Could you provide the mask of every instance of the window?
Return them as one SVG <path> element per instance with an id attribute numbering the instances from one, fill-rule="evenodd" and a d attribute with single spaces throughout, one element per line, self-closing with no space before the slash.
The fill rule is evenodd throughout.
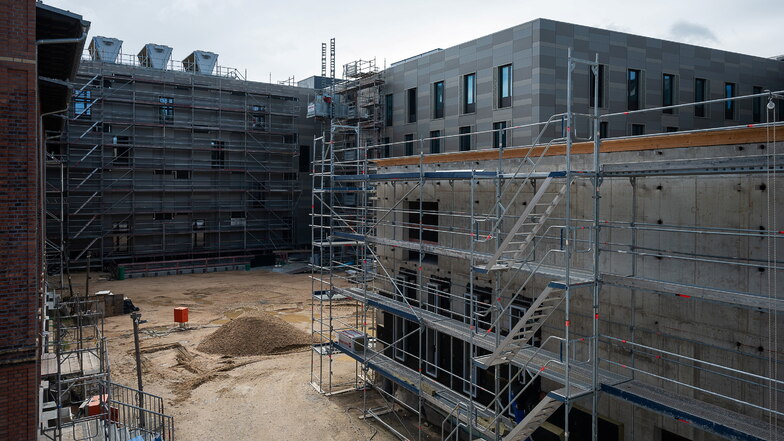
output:
<path id="1" fill-rule="evenodd" d="M 670 106 L 674 105 L 675 76 L 671 74 L 663 74 L 662 79 L 662 107 Z M 663 109 L 663 113 L 673 114 L 673 109 Z"/>
<path id="2" fill-rule="evenodd" d="M 384 152 L 383 157 L 388 158 L 390 157 L 390 143 L 391 141 L 389 137 L 385 137 L 384 140 Z"/>
<path id="3" fill-rule="evenodd" d="M 389 94 L 385 96 L 385 126 L 389 127 L 393 125 L 393 94 Z"/>
<path id="4" fill-rule="evenodd" d="M 413 88 L 407 91 L 407 123 L 413 123 L 417 121 L 417 88 Z"/>
<path id="5" fill-rule="evenodd" d="M 163 124 L 173 122 L 174 118 L 173 98 L 169 97 L 159 97 L 159 102 L 164 105 L 159 106 L 159 122 Z"/>
<path id="6" fill-rule="evenodd" d="M 419 241 L 420 237 L 420 225 L 422 226 L 421 237 L 423 242 L 438 243 L 438 227 L 439 223 L 438 210 L 438 202 L 421 202 L 422 214 L 421 223 L 419 213 L 420 205 L 420 201 L 409 201 L 408 206 L 408 222 L 409 226 L 408 233 L 409 240 Z"/>
<path id="7" fill-rule="evenodd" d="M 464 126 L 459 128 L 459 132 L 461 136 L 459 138 L 459 151 L 467 151 L 471 150 L 471 126 Z"/>
<path id="8" fill-rule="evenodd" d="M 498 107 L 502 108 L 511 106 L 512 92 L 512 65 L 508 64 L 498 68 Z"/>
<path id="9" fill-rule="evenodd" d="M 605 104 L 604 102 L 605 80 L 605 65 L 598 65 L 598 107 L 602 108 Z M 595 107 L 596 83 L 596 76 L 592 67 L 589 67 L 589 102 L 591 107 Z"/>
<path id="10" fill-rule="evenodd" d="M 75 96 L 74 101 L 74 110 L 75 118 L 80 118 L 88 119 L 91 115 L 91 106 L 92 102 L 91 97 L 91 90 L 83 90 Z"/>
<path id="11" fill-rule="evenodd" d="M 211 168 L 221 169 L 225 167 L 225 162 L 224 141 L 214 140 L 211 143 L 212 150 L 211 155 Z"/>
<path id="12" fill-rule="evenodd" d="M 128 234 L 129 230 L 127 222 L 114 222 L 113 225 L 114 234 L 113 239 L 113 251 L 121 253 L 128 251 L 128 246 L 129 238 Z"/>
<path id="13" fill-rule="evenodd" d="M 507 123 L 505 122 L 494 122 L 493 125 L 493 148 L 503 148 L 507 147 L 507 129 L 506 131 Z"/>
<path id="14" fill-rule="evenodd" d="M 126 165 L 130 165 L 131 154 L 131 150 L 129 146 L 117 145 L 113 148 L 113 157 L 114 155 L 113 163 L 119 166 Z"/>
<path id="15" fill-rule="evenodd" d="M 414 141 L 413 143 L 414 135 L 412 134 L 408 134 L 406 135 L 405 136 L 405 155 L 408 156 L 414 155 Z"/>
<path id="16" fill-rule="evenodd" d="M 190 179 L 191 175 L 191 171 L 189 170 L 175 170 L 174 173 L 174 178 L 177 179 Z"/>
<path id="17" fill-rule="evenodd" d="M 440 137 L 441 137 L 441 130 L 430 131 L 430 153 L 440 153 L 441 149 L 440 147 L 441 141 Z"/>
<path id="18" fill-rule="evenodd" d="M 310 156 L 310 145 L 299 145 L 299 166 L 298 168 L 299 172 L 309 172 L 310 170 L 311 159 Z"/>
<path id="19" fill-rule="evenodd" d="M 629 69 L 627 76 L 628 81 L 627 94 L 627 106 L 628 110 L 640 110 L 640 88 L 641 80 L 640 82 L 641 71 L 639 70 Z"/>
<path id="20" fill-rule="evenodd" d="M 644 135 L 645 129 L 645 125 L 643 124 L 632 124 L 631 127 L 631 135 L 633 136 L 637 136 Z"/>
<path id="21" fill-rule="evenodd" d="M 762 97 L 754 97 L 752 100 L 752 122 L 757 123 L 762 122 Z M 763 91 L 762 87 L 755 86 L 753 89 L 753 94 L 761 94 Z"/>
<path id="22" fill-rule="evenodd" d="M 678 131 L 678 127 L 674 126 L 667 126 L 665 129 L 666 132 L 669 133 L 677 132 Z"/>
<path id="23" fill-rule="evenodd" d="M 231 214 L 230 221 L 230 225 L 233 226 L 245 226 L 246 224 L 246 216 L 245 212 L 232 212 Z"/>
<path id="24" fill-rule="evenodd" d="M 433 118 L 435 119 L 444 117 L 444 81 L 440 81 L 433 84 Z"/>
<path id="25" fill-rule="evenodd" d="M 463 79 L 463 113 L 472 113 L 476 111 L 476 74 L 472 73 L 464 76 Z"/>
<path id="26" fill-rule="evenodd" d="M 702 78 L 695 78 L 694 95 L 694 102 L 701 102 L 706 100 L 707 92 L 707 80 Z M 702 105 L 695 105 L 694 110 L 696 117 L 706 117 L 706 108 L 704 104 Z"/>
<path id="27" fill-rule="evenodd" d="M 153 220 L 173 220 L 174 216 L 174 214 L 170 212 L 159 212 L 153 214 Z"/>
<path id="28" fill-rule="evenodd" d="M 725 101 L 724 110 L 725 108 L 725 119 L 735 119 L 735 109 L 736 105 L 734 100 Z M 724 98 L 734 98 L 736 95 L 736 84 L 727 82 L 729 83 L 725 83 L 725 91 Z"/>
<path id="29" fill-rule="evenodd" d="M 193 247 L 196 248 L 200 248 L 204 247 L 205 243 L 205 233 L 201 230 L 205 230 L 206 221 L 203 219 L 195 219 L 193 222 L 193 228 L 194 232 L 192 233 Z"/>
<path id="30" fill-rule="evenodd" d="M 603 139 L 608 137 L 608 122 L 606 121 L 601 121 L 599 127 L 599 137 Z"/>

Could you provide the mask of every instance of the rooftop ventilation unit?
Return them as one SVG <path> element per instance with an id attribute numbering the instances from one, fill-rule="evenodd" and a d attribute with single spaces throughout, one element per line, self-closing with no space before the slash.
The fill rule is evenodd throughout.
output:
<path id="1" fill-rule="evenodd" d="M 196 50 L 183 60 L 182 59 L 183 66 L 185 71 L 204 74 L 208 75 L 212 74 L 214 68 L 217 62 L 218 54 L 210 52 Z"/>
<path id="2" fill-rule="evenodd" d="M 150 43 L 145 45 L 139 53 L 138 55 L 138 59 L 141 66 L 157 69 L 166 69 L 172 53 L 172 48 L 167 46 L 154 44 Z"/>
<path id="3" fill-rule="evenodd" d="M 99 61 L 111 63 L 115 63 L 122 46 L 122 40 L 100 36 L 93 37 L 89 46 L 88 50 L 93 61 Z"/>

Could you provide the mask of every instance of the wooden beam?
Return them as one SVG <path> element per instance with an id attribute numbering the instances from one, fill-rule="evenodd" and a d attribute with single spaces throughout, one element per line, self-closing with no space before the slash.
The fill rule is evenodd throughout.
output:
<path id="1" fill-rule="evenodd" d="M 750 127 L 752 128 L 718 129 L 712 131 L 693 133 L 676 133 L 630 138 L 614 139 L 608 139 L 602 142 L 600 152 L 605 153 L 696 147 L 703 147 L 738 144 L 763 143 L 767 142 L 767 129 L 763 127 Z M 499 160 L 499 149 L 484 149 L 472 151 L 434 154 L 425 155 L 422 162 L 426 164 Z M 377 166 L 388 166 L 419 165 L 419 156 L 400 157 L 372 160 Z M 531 146 L 505 149 L 503 159 L 509 159 L 526 157 Z M 572 154 L 591 154 L 593 150 L 593 142 L 579 142 L 572 145 Z M 564 155 L 566 148 L 565 144 L 554 144 L 548 150 L 544 156 Z M 529 156 L 533 158 L 540 156 L 544 147 L 535 147 Z"/>

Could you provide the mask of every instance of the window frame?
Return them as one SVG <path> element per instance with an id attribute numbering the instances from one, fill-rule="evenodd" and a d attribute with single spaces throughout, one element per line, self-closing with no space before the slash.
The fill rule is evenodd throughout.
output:
<path id="1" fill-rule="evenodd" d="M 694 78 L 694 102 L 703 102 L 707 100 L 708 92 L 709 89 L 708 84 L 708 80 L 704 78 Z M 707 107 L 704 103 L 700 105 L 694 105 L 694 116 L 700 118 L 707 118 L 708 116 Z"/>
<path id="2" fill-rule="evenodd" d="M 510 63 L 498 67 L 497 82 L 498 80 L 497 97 L 497 107 L 500 108 L 512 107 L 513 85 L 513 65 Z M 504 72 L 507 72 L 507 78 L 504 80 Z M 507 89 L 505 94 L 504 90 L 505 86 Z"/>
<path id="3" fill-rule="evenodd" d="M 385 127 L 389 127 L 393 126 L 394 120 L 394 94 L 386 94 L 385 97 Z"/>
<path id="4" fill-rule="evenodd" d="M 762 114 L 763 102 L 762 97 L 753 97 L 752 100 L 752 123 L 762 123 Z M 752 94 L 759 94 L 763 93 L 763 88 L 759 86 L 753 86 L 752 90 Z"/>
<path id="5" fill-rule="evenodd" d="M 403 156 L 413 156 L 414 154 L 414 134 L 408 134 L 404 135 L 404 141 L 405 155 Z"/>
<path id="6" fill-rule="evenodd" d="M 443 80 L 433 83 L 433 119 L 439 119 L 444 118 L 444 110 L 445 104 L 444 99 L 445 89 L 445 85 Z"/>
<path id="7" fill-rule="evenodd" d="M 459 151 L 470 151 L 472 146 L 471 138 L 472 134 L 472 128 L 469 124 L 469 126 L 463 126 L 459 127 Z"/>
<path id="8" fill-rule="evenodd" d="M 441 153 L 441 130 L 430 130 L 430 154 L 434 154 Z"/>
<path id="9" fill-rule="evenodd" d="M 159 105 L 159 123 L 163 124 L 174 123 L 174 114 L 173 97 L 160 96 L 158 97 Z"/>
<path id="10" fill-rule="evenodd" d="M 598 108 L 606 108 L 607 100 L 605 100 L 606 65 L 602 64 L 598 64 L 598 82 L 599 86 L 598 93 Z M 595 90 L 594 75 L 592 67 L 589 65 L 589 107 L 596 107 L 594 101 Z"/>
<path id="11" fill-rule="evenodd" d="M 494 122 L 492 126 L 493 128 L 493 148 L 506 148 L 508 145 L 507 130 L 507 126 L 508 126 L 506 121 L 500 121 L 498 122 Z"/>
<path id="12" fill-rule="evenodd" d="M 466 74 L 462 76 L 462 98 L 463 114 L 476 113 L 476 72 L 472 73 Z"/>
<path id="13" fill-rule="evenodd" d="M 633 111 L 642 109 L 641 87 L 642 83 L 642 71 L 639 69 L 627 69 L 627 110 Z M 632 79 L 632 73 L 636 74 L 634 79 Z M 634 87 L 631 85 L 634 81 Z"/>
<path id="14" fill-rule="evenodd" d="M 407 123 L 417 123 L 417 87 L 407 89 L 406 94 Z"/>
<path id="15" fill-rule="evenodd" d="M 662 73 L 662 107 L 666 107 L 675 105 L 675 94 L 677 79 L 675 74 L 666 73 Z M 673 114 L 675 109 L 662 109 L 662 112 L 668 114 Z M 668 85 L 667 84 L 669 78 L 669 93 L 666 93 Z"/>
<path id="16" fill-rule="evenodd" d="M 737 105 L 735 100 L 728 100 L 724 102 L 724 120 L 737 120 Z M 730 82 L 725 82 L 724 89 L 724 99 L 737 97 L 737 84 Z"/>

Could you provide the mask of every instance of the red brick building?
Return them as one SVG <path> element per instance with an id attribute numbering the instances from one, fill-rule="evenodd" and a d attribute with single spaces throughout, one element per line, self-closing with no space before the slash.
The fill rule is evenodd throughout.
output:
<path id="1" fill-rule="evenodd" d="M 41 188 L 43 152 L 40 134 L 47 130 L 56 130 L 61 123 L 60 118 L 48 118 L 41 124 L 41 113 L 65 107 L 70 93 L 66 83 L 75 73 L 84 42 L 82 36 L 89 25 L 79 16 L 28 0 L 0 0 L 0 440 L 32 440 L 37 438 L 40 335 L 41 325 L 38 312 L 42 290 L 43 275 L 42 245 L 43 241 Z M 57 43 L 44 40 L 67 38 Z"/>

